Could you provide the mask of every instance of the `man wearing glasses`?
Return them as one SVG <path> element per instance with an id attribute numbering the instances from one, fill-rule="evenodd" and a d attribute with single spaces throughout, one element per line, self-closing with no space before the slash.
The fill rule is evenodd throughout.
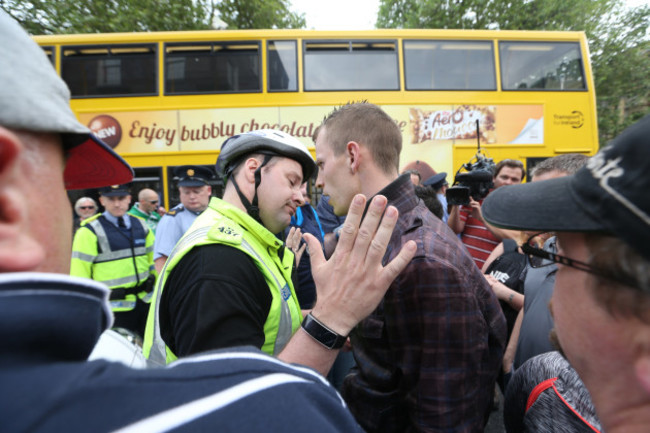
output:
<path id="1" fill-rule="evenodd" d="M 529 260 L 529 264 L 524 283 L 524 307 L 519 311 L 519 315 L 505 354 L 504 371 L 506 375 L 510 370 L 514 355 L 514 369 L 518 368 L 527 360 L 539 354 L 555 350 L 549 339 L 549 334 L 553 326 L 553 320 L 548 307 L 553 291 L 557 266 L 551 261 L 545 260 L 533 255 Z M 570 175 L 574 174 L 586 164 L 588 156 L 580 154 L 566 154 L 545 160 L 536 166 L 532 172 L 532 181 L 536 182 Z M 535 238 L 535 243 L 531 239 L 525 244 L 524 249 L 534 244 L 539 244 L 545 251 L 556 252 L 556 237 L 551 233 L 543 233 Z M 538 233 L 534 232 L 530 236 Z"/>
<path id="2" fill-rule="evenodd" d="M 128 214 L 137 217 L 144 219 L 147 225 L 152 231 L 155 234 L 158 223 L 162 216 L 156 211 L 159 205 L 159 201 L 157 193 L 151 189 L 145 188 L 138 192 L 138 202 L 135 203 L 128 212 Z"/>
<path id="3" fill-rule="evenodd" d="M 95 200 L 89 197 L 80 197 L 76 202 L 74 208 L 77 218 L 75 218 L 74 223 L 73 233 L 77 231 L 84 220 L 96 214 L 97 212 L 97 205 Z"/>
<path id="4" fill-rule="evenodd" d="M 529 245 L 523 250 L 526 254 L 556 263 L 558 268 L 551 306 L 558 345 L 588 389 L 605 431 L 647 431 L 650 424 L 650 193 L 650 116 L 646 116 L 615 139 L 611 144 L 589 160 L 586 166 L 574 175 L 523 185 L 506 187 L 492 193 L 484 202 L 483 215 L 489 223 L 501 228 L 544 232 L 553 231 L 557 237 L 557 253 L 551 252 Z"/>

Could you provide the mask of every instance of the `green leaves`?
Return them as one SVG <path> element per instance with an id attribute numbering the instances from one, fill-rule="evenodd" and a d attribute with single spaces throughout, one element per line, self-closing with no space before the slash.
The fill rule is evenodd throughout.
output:
<path id="1" fill-rule="evenodd" d="M 228 25 L 228 29 L 285 28 L 300 28 L 305 26 L 304 14 L 296 14 L 289 10 L 289 0 L 105 0 L 0 0 L 0 7 L 15 18 L 32 34 L 94 33 L 158 31 L 203 30 L 212 28 L 212 22 L 217 16 Z"/>

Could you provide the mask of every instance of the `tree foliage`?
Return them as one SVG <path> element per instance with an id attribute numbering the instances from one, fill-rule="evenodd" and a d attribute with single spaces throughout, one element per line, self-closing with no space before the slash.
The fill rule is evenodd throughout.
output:
<path id="1" fill-rule="evenodd" d="M 622 0 L 393 0 L 381 0 L 377 22 L 377 28 L 432 28 L 465 29 L 540 30 L 577 30 L 585 32 L 589 42 L 597 99 L 600 142 L 604 144 L 627 126 L 649 112 L 650 82 L 647 75 L 650 70 L 650 44 L 648 40 L 648 30 L 650 23 L 650 6 L 643 6 L 627 10 Z"/>
<path id="2" fill-rule="evenodd" d="M 245 29 L 268 28 L 304 28 L 306 24 L 304 14 L 297 14 L 290 11 L 289 6 L 286 0 L 222 0 L 217 7 L 221 15 L 221 19 L 229 24 L 229 28 Z"/>
<path id="3" fill-rule="evenodd" d="M 215 18 L 219 16 L 221 20 L 228 24 L 228 28 L 241 29 L 270 28 L 297 28 L 306 26 L 304 15 L 290 12 L 288 0 L 45 0 L 0 0 L 0 7 L 12 16 L 32 34 L 90 33 L 190 30 L 210 29 Z"/>

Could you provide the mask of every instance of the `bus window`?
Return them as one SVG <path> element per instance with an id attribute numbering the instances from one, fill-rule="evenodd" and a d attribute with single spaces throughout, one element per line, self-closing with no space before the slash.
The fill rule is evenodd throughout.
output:
<path id="1" fill-rule="evenodd" d="M 62 77 L 69 87 L 73 98 L 77 97 L 102 96 L 133 96 L 156 95 L 157 75 L 155 45 L 114 45 L 92 46 L 62 46 Z"/>
<path id="2" fill-rule="evenodd" d="M 167 166 L 167 172 L 169 199 L 169 208 L 168 210 L 174 207 L 180 203 L 180 194 L 178 185 L 177 183 L 179 178 L 175 177 L 174 172 L 178 166 Z M 216 176 L 208 182 L 212 188 L 212 196 L 222 198 L 224 186 L 222 180 Z M 215 167 L 213 163 L 209 165 L 200 165 L 213 171 L 214 171 Z"/>
<path id="3" fill-rule="evenodd" d="M 171 43 L 165 45 L 165 94 L 174 94 L 218 93 L 239 92 L 261 92 L 260 55 L 259 42 L 216 42 L 214 43 Z"/>
<path id="4" fill-rule="evenodd" d="M 55 51 L 54 47 L 50 46 L 43 46 L 41 47 L 53 66 L 55 66 Z"/>
<path id="5" fill-rule="evenodd" d="M 398 61 L 396 46 L 396 42 L 392 41 L 305 41 L 304 46 L 304 86 L 306 91 L 380 90 L 399 90 Z"/>
<path id="6" fill-rule="evenodd" d="M 268 73 L 268 91 L 298 91 L 297 78 L 297 54 L 296 41 L 269 41 L 267 46 L 268 58 L 268 63 L 267 67 Z"/>
<path id="7" fill-rule="evenodd" d="M 154 190 L 158 195 L 160 200 L 159 205 L 164 206 L 165 198 L 165 191 L 162 182 L 162 167 L 134 167 L 133 169 L 135 174 L 131 188 L 132 204 L 138 201 L 138 194 L 141 189 L 148 188 Z"/>
<path id="8" fill-rule="evenodd" d="M 499 42 L 499 47 L 502 81 L 503 90 L 586 90 L 580 47 L 578 43 L 562 42 Z"/>
<path id="9" fill-rule="evenodd" d="M 407 90 L 496 90 L 496 78 L 493 49 L 493 43 L 489 41 L 450 41 L 438 40 L 416 41 L 404 41 L 405 77 Z"/>

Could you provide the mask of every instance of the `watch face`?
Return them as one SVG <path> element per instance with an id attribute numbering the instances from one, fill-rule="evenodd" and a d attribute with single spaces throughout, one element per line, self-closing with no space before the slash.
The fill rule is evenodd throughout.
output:
<path id="1" fill-rule="evenodd" d="M 322 338 L 320 341 L 326 346 L 332 349 L 336 342 L 336 336 L 329 332 L 325 332 L 327 333 L 323 333 Z"/>
<path id="2" fill-rule="evenodd" d="M 302 323 L 302 326 L 309 335 L 323 345 L 331 349 L 334 348 L 341 348 L 345 342 L 345 337 L 340 336 L 326 327 L 309 314 Z"/>

